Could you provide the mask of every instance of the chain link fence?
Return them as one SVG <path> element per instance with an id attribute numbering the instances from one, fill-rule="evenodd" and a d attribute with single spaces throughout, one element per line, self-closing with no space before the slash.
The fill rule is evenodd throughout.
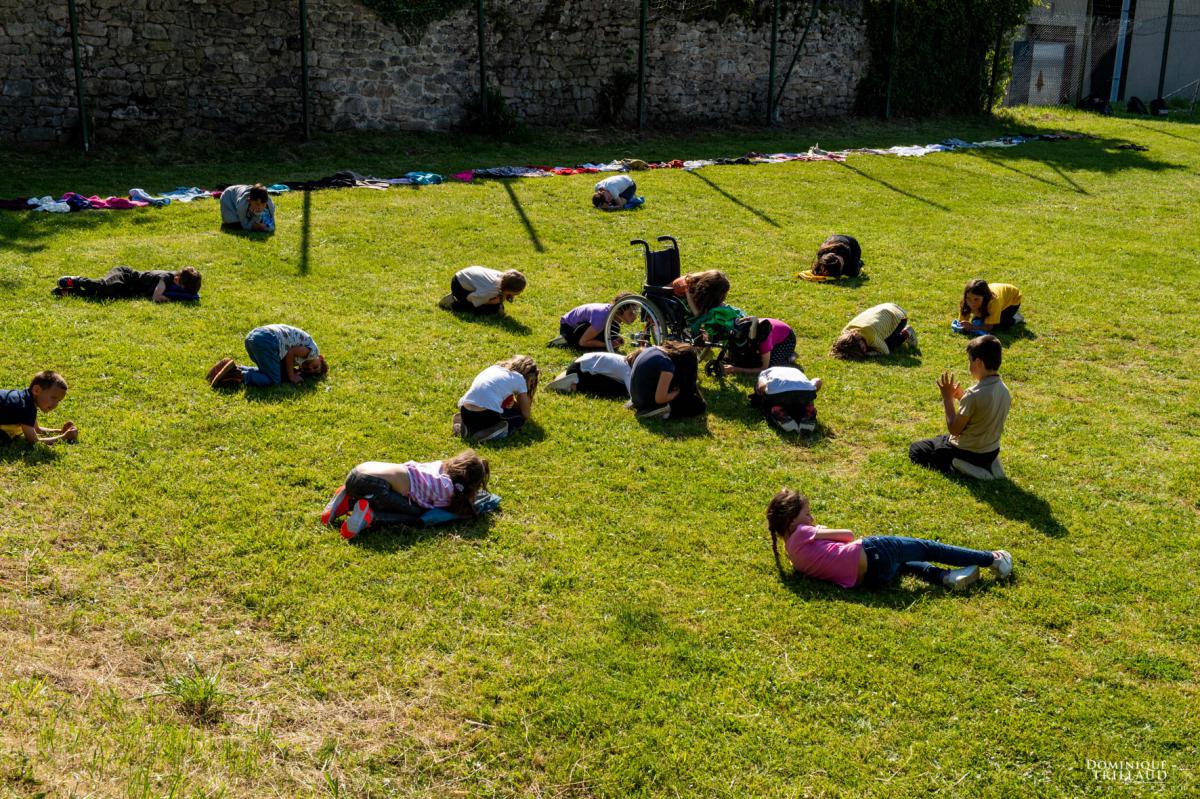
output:
<path id="1" fill-rule="evenodd" d="M 1094 99 L 1109 102 L 1138 97 L 1144 102 L 1160 97 L 1195 104 L 1200 83 L 1200 0 L 1046 0 L 1031 11 L 1026 23 L 1016 32 L 1012 46 L 1012 73 L 1004 105 L 1075 105 Z"/>

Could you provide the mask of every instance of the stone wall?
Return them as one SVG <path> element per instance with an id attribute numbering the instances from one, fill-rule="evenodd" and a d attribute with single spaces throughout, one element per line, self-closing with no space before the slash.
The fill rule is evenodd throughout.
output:
<path id="1" fill-rule="evenodd" d="M 78 0 L 84 81 L 94 138 L 99 141 L 296 131 L 301 126 L 299 7 L 295 0 Z M 467 11 L 433 24 L 415 44 L 354 0 L 309 0 L 311 106 L 314 129 L 448 129 L 462 121 L 464 101 L 478 85 L 475 15 Z M 624 0 L 490 0 L 488 40 L 490 80 L 517 116 L 532 124 L 627 124 L 636 112 L 637 4 Z M 760 122 L 765 114 L 769 25 L 755 26 L 738 21 L 689 23 L 651 16 L 648 55 L 647 112 L 650 125 L 665 126 L 684 121 Z M 66 0 L 0 0 L 0 145 L 78 141 L 79 128 Z M 845 0 L 820 16 L 787 89 L 781 108 L 788 119 L 849 114 L 869 57 L 859 0 Z M 782 73 L 804 20 L 783 19 L 778 64 Z"/>

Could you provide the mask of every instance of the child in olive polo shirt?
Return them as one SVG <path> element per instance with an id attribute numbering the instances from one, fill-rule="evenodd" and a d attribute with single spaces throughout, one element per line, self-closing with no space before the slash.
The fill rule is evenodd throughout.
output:
<path id="1" fill-rule="evenodd" d="M 950 372 L 943 373 L 937 382 L 943 401 L 948 434 L 911 443 L 909 451 L 910 458 L 915 464 L 948 472 L 953 469 L 977 479 L 1003 479 L 1005 475 L 999 459 L 1000 439 L 1011 402 L 1011 395 L 998 373 L 1002 358 L 1002 348 L 998 339 L 991 335 L 984 335 L 970 341 L 967 346 L 970 372 L 977 382 L 964 392 Z"/>

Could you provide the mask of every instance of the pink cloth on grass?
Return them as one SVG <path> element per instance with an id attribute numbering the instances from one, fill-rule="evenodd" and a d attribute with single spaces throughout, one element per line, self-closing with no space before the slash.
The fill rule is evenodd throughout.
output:
<path id="1" fill-rule="evenodd" d="M 91 196 L 86 198 L 90 203 L 92 208 L 114 210 L 127 210 L 146 206 L 150 204 L 142 201 L 135 201 L 125 198 L 113 196 L 103 199 L 98 196 Z"/>

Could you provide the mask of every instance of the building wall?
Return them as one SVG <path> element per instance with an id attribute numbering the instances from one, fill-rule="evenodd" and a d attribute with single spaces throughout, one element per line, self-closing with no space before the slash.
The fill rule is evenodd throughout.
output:
<path id="1" fill-rule="evenodd" d="M 276 132 L 298 129 L 301 123 L 299 5 L 293 0 L 78 0 L 84 81 L 94 137 L 99 140 Z M 309 0 L 311 121 L 316 129 L 449 129 L 462 121 L 466 99 L 478 86 L 477 37 L 473 10 L 433 24 L 416 43 L 354 0 Z M 533 124 L 628 124 L 635 111 L 637 55 L 637 6 L 624 0 L 494 0 L 489 3 L 488 57 L 491 80 L 517 116 Z M 651 19 L 648 54 L 647 109 L 650 124 L 669 125 L 686 119 L 713 123 L 761 121 L 765 112 L 770 26 Z M 0 0 L 0 144 L 64 142 L 79 134 L 66 0 Z M 869 63 L 860 0 L 844 0 L 823 13 L 808 40 L 781 106 L 788 118 L 841 115 L 853 110 L 857 86 Z M 782 73 L 804 20 L 783 19 L 778 63 Z"/>

